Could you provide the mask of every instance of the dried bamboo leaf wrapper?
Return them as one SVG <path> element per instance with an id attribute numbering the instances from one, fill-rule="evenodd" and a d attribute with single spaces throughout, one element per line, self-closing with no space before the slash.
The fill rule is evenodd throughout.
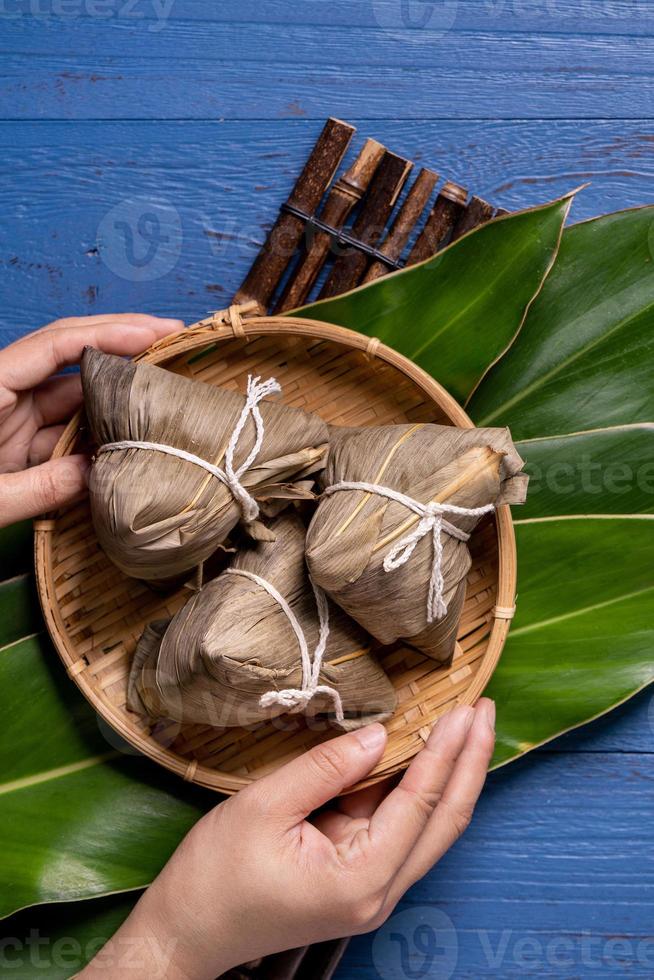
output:
<path id="1" fill-rule="evenodd" d="M 430 533 L 418 540 L 406 563 L 387 572 L 383 565 L 390 552 L 419 526 L 420 518 L 400 502 L 359 490 L 342 490 L 322 498 L 307 533 L 307 562 L 312 579 L 338 604 L 380 642 L 387 645 L 401 639 L 441 663 L 452 657 L 465 591 L 465 581 L 471 562 L 467 543 L 444 531 L 440 536 L 442 547 L 443 600 L 448 611 L 430 623 L 428 617 L 430 582 L 434 566 L 434 544 Z M 527 477 L 521 473 L 523 464 L 506 429 L 464 429 L 426 424 L 349 429 L 330 428 L 331 447 L 328 462 L 321 480 L 327 489 L 344 481 L 377 485 L 397 491 L 423 504 L 434 502 L 468 508 L 522 502 L 526 496 Z M 480 520 L 476 515 L 444 515 L 453 527 L 469 535 Z"/>
<path id="2" fill-rule="evenodd" d="M 158 451 L 131 448 L 98 454 L 91 471 L 90 490 L 93 521 L 101 547 L 124 573 L 153 582 L 185 573 L 207 558 L 241 519 L 242 509 L 230 488 L 198 465 Z M 193 381 L 145 362 L 136 364 L 87 348 L 82 359 L 82 378 L 87 416 L 93 437 L 99 446 L 126 441 L 140 441 L 167 445 L 190 453 L 219 467 L 245 404 L 244 394 Z M 265 432 L 259 455 L 238 482 L 256 498 L 257 488 L 265 487 L 267 497 L 274 496 L 271 486 L 320 469 L 326 451 L 327 427 L 318 417 L 274 401 L 259 404 Z M 235 468 L 246 460 L 255 443 L 255 427 L 250 418 L 244 428 L 233 455 Z M 256 535 L 261 529 L 254 525 L 251 532 Z"/>
<path id="3" fill-rule="evenodd" d="M 128 704 L 132 710 L 154 717 L 165 717 L 186 724 L 203 724 L 218 727 L 246 727 L 284 714 L 283 706 L 262 707 L 259 699 L 268 692 L 301 687 L 302 671 L 297 638 L 281 606 L 259 585 L 244 576 L 226 573 L 204 586 L 169 623 L 153 623 L 145 632 L 137 648 L 130 677 Z M 390 681 L 369 650 L 370 638 L 339 609 L 330 605 L 330 633 L 318 682 L 338 690 L 345 717 L 339 727 L 347 729 L 390 717 L 396 705 L 396 694 Z M 305 528 L 297 514 L 286 514 L 272 523 L 275 541 L 257 542 L 239 552 L 231 567 L 255 574 L 270 583 L 286 600 L 300 623 L 310 651 L 318 645 L 320 630 L 316 601 L 304 562 Z M 318 693 L 306 706 L 305 715 L 325 714 L 335 724 L 332 698 Z"/>

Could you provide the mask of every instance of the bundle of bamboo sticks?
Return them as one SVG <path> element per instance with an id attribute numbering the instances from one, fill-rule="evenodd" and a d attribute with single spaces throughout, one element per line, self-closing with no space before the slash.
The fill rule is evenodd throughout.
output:
<path id="1" fill-rule="evenodd" d="M 299 178 L 235 298 L 236 303 L 256 302 L 260 313 L 281 313 L 294 309 L 315 298 L 331 298 L 395 270 L 428 259 L 452 241 L 503 212 L 453 181 L 441 179 L 433 169 L 421 168 L 412 186 L 408 186 L 414 163 L 390 151 L 374 139 L 367 139 L 349 168 L 336 179 L 336 175 L 356 131 L 354 127 L 337 119 L 329 118 Z"/>

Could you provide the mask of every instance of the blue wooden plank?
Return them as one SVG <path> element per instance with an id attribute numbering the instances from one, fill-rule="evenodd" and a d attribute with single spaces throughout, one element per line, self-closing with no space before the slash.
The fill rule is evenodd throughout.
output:
<path id="1" fill-rule="evenodd" d="M 654 755 L 582 754 L 558 753 L 525 761 L 491 777 L 470 830 L 433 871 L 409 892 L 394 918 L 375 935 L 353 940 L 336 980 L 424 977 L 445 978 L 584 977 L 634 976 L 651 978 L 654 974 L 654 856 L 651 814 L 654 803 Z M 618 936 L 625 942 L 622 946 L 612 942 Z"/>
<path id="2" fill-rule="evenodd" d="M 0 118 L 85 119 L 260 119 L 301 117 L 321 119 L 330 114 L 378 119 L 398 115 L 408 120 L 431 118 L 551 118 L 573 117 L 603 119 L 614 117 L 636 119 L 650 116 L 654 97 L 652 75 L 630 71 L 626 63 L 622 72 L 608 73 L 599 64 L 569 76 L 569 57 L 556 69 L 513 70 L 510 51 L 498 49 L 493 63 L 478 66 L 468 62 L 456 71 L 436 65 L 414 69 L 408 52 L 405 66 L 377 65 L 374 71 L 357 63 L 355 58 L 322 65 L 314 63 L 312 49 L 300 53 L 289 47 L 278 52 L 277 60 L 268 63 L 233 59 L 221 62 L 199 51 L 196 60 L 181 59 L 175 62 L 153 57 L 148 45 L 148 56 L 130 58 L 55 52 L 35 59 L 30 54 L 5 55 L 0 100 Z M 343 51 L 348 49 L 348 32 L 343 31 Z"/>
<path id="3" fill-rule="evenodd" d="M 128 57 L 139 58 L 139 76 L 144 72 L 144 65 L 151 63 L 150 72 L 157 74 L 162 57 L 175 80 L 184 64 L 205 61 L 204 50 L 211 50 L 211 63 L 220 78 L 225 65 L 234 62 L 234 51 L 239 51 L 237 66 L 247 71 L 253 66 L 283 68 L 290 62 L 306 71 L 318 65 L 342 68 L 345 79 L 352 68 L 370 68 L 369 81 L 374 84 L 374 68 L 410 69 L 412 76 L 432 70 L 459 72 L 472 68 L 479 73 L 505 68 L 515 72 L 559 72 L 571 77 L 579 73 L 609 75 L 650 75 L 654 61 L 654 36 L 582 35 L 478 30 L 471 32 L 426 33 L 420 36 L 425 43 L 412 43 L 410 31 L 399 37 L 377 27 L 346 28 L 332 24 L 321 27 L 319 33 L 314 25 L 235 23 L 171 20 L 157 36 L 144 36 L 144 24 L 117 19 L 109 25 L 98 17 L 69 21 L 61 19 L 46 22 L 25 18 L 4 23 L 0 43 L 0 54 L 43 58 L 47 67 L 74 57 L 76 66 L 82 63 L 77 52 L 102 52 L 102 64 L 121 66 Z M 40 67 L 38 62 L 32 66 L 32 72 Z M 10 71 L 13 61 L 7 60 Z"/>
<path id="4" fill-rule="evenodd" d="M 134 309 L 180 316 L 190 323 L 226 303 L 240 283 L 320 129 L 320 123 L 297 121 L 250 123 L 0 123 L 6 177 L 0 188 L 0 259 L 5 287 L 0 320 L 0 344 L 58 316 Z M 584 180 L 594 181 L 574 205 L 573 218 L 579 220 L 601 212 L 644 203 L 651 199 L 651 140 L 647 122 L 547 122 L 494 123 L 371 121 L 354 119 L 359 128 L 358 147 L 364 135 L 372 135 L 419 163 L 427 163 L 485 197 L 511 210 L 561 195 Z M 160 220 L 160 230 L 150 242 L 139 238 L 135 223 L 151 209 Z M 150 265 L 129 265 L 130 246 L 145 258 L 152 245 Z M 130 243 L 121 221 L 132 222 L 138 241 Z"/>
<path id="5" fill-rule="evenodd" d="M 319 27 L 375 27 L 398 34 L 433 35 L 445 31 L 454 33 L 473 30 L 578 34 L 582 33 L 633 36 L 641 36 L 652 32 L 654 25 L 654 11 L 650 0 L 499 0 L 438 0 L 414 0 L 404 5 L 395 0 L 302 0 L 301 4 L 288 0 L 200 0 L 99 0 L 68 0 L 59 6 L 55 0 L 5 0 L 0 16 L 5 22 L 33 17 L 50 25 L 57 20 L 97 19 L 104 23 L 125 22 L 150 33 L 158 32 L 174 21 L 187 20 L 205 23 L 289 24 Z"/>

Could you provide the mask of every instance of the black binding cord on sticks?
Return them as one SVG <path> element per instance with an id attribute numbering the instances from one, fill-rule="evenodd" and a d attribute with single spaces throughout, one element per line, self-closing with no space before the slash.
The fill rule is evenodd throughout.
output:
<path id="1" fill-rule="evenodd" d="M 405 267 L 403 263 L 390 258 L 381 251 L 359 240 L 345 231 L 334 228 L 320 219 L 305 212 L 286 201 L 281 207 L 281 211 L 290 214 L 303 222 L 307 225 L 328 234 L 337 245 L 353 247 L 375 260 L 383 263 L 392 270 L 400 270 Z"/>

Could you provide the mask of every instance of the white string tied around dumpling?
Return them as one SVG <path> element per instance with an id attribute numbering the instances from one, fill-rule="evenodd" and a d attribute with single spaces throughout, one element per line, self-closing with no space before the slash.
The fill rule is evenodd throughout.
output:
<path id="1" fill-rule="evenodd" d="M 226 574 L 240 575 L 254 582 L 264 589 L 279 605 L 286 616 L 296 636 L 300 650 L 302 667 L 302 689 L 271 690 L 262 695 L 259 702 L 262 707 L 267 708 L 279 705 L 287 712 L 296 713 L 303 710 L 317 694 L 325 694 L 333 700 L 336 719 L 342 723 L 344 719 L 342 702 L 339 692 L 331 686 L 319 684 L 319 677 L 330 632 L 328 600 L 324 592 L 311 580 L 319 618 L 319 639 L 312 658 L 303 629 L 288 603 L 272 584 L 257 574 L 241 569 L 231 568 L 226 570 Z"/>
<path id="2" fill-rule="evenodd" d="M 259 506 L 240 481 L 257 457 L 261 449 L 264 436 L 264 424 L 258 405 L 266 396 L 281 392 L 281 386 L 274 377 L 262 383 L 259 377 L 249 376 L 245 403 L 229 441 L 225 454 L 225 470 L 188 451 L 164 444 L 146 441 L 128 440 L 105 444 L 98 450 L 98 454 L 118 450 L 139 449 L 159 452 L 176 457 L 200 467 L 218 479 L 229 488 L 241 508 L 244 521 L 248 523 L 255 521 L 259 515 Z M 255 424 L 255 439 L 251 450 L 244 462 L 234 470 L 234 457 L 242 432 L 250 416 Z"/>
<path id="3" fill-rule="evenodd" d="M 445 519 L 444 514 L 468 517 L 480 517 L 495 510 L 494 503 L 471 509 L 451 504 L 432 502 L 424 504 L 405 494 L 385 486 L 363 482 L 342 481 L 325 489 L 322 494 L 328 496 L 340 491 L 360 491 L 380 496 L 401 504 L 416 514 L 420 519 L 416 527 L 391 548 L 385 557 L 383 567 L 387 573 L 403 566 L 409 561 L 419 542 L 431 533 L 433 545 L 433 555 L 427 602 L 427 624 L 444 617 L 448 608 L 444 598 L 445 586 L 443 572 L 443 532 L 465 543 L 471 536 Z"/>

